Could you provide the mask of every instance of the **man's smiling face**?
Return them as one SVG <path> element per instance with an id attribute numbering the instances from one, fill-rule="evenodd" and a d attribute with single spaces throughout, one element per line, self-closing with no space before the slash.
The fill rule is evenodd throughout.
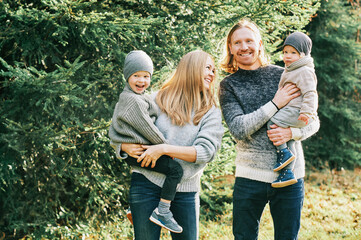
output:
<path id="1" fill-rule="evenodd" d="M 231 41 L 229 44 L 230 53 L 233 55 L 238 67 L 242 69 L 249 70 L 254 70 L 261 66 L 261 63 L 259 59 L 260 48 L 262 43 L 260 39 L 257 39 L 255 33 L 250 29 L 246 27 L 243 27 L 238 29 L 233 33 L 231 37 Z"/>

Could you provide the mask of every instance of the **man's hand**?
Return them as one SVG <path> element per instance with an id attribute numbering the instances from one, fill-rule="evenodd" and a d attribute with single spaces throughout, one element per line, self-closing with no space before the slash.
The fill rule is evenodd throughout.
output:
<path id="1" fill-rule="evenodd" d="M 284 86 L 279 88 L 274 97 L 272 101 L 276 104 L 276 106 L 280 109 L 286 105 L 288 104 L 288 102 L 294 98 L 299 96 L 300 95 L 299 88 L 294 84 L 289 83 Z"/>
<path id="2" fill-rule="evenodd" d="M 267 131 L 267 134 L 271 142 L 272 140 L 274 146 L 279 146 L 287 142 L 292 139 L 292 132 L 290 128 L 284 128 L 280 127 L 275 124 L 274 124 L 270 126 L 271 129 Z"/>

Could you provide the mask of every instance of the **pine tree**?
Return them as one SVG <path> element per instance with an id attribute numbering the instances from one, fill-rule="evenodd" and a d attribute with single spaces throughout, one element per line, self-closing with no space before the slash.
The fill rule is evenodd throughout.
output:
<path id="1" fill-rule="evenodd" d="M 115 103 L 124 84 L 122 69 L 125 54 L 134 49 L 144 49 L 153 59 L 156 71 L 152 80 L 154 85 L 164 77 L 181 57 L 188 51 L 200 48 L 218 56 L 221 51 L 219 45 L 229 28 L 241 17 L 250 17 L 264 29 L 265 40 L 270 52 L 274 51 L 288 28 L 300 28 L 306 25 L 318 6 L 313 0 L 299 1 L 264 0 L 234 1 L 212 0 L 208 1 L 124 0 L 85 1 L 81 0 L 1 0 L 0 5 L 0 197 L 0 231 L 17 239 L 27 234 L 37 240 L 42 237 L 61 238 L 62 234 L 71 234 L 72 228 L 83 222 L 96 225 L 101 221 L 116 220 L 125 216 L 121 213 L 126 206 L 130 172 L 128 166 L 116 159 L 109 143 L 107 132 Z"/>
<path id="2" fill-rule="evenodd" d="M 359 1 L 334 0 L 332 1 L 323 0 L 317 16 L 313 20 L 308 27 L 313 43 L 312 55 L 315 60 L 316 74 L 318 78 L 319 106 L 319 115 L 321 122 L 321 127 L 317 136 L 310 139 L 306 146 L 307 148 L 306 153 L 312 164 L 321 167 L 329 165 L 330 168 L 352 167 L 361 165 L 361 103 L 360 99 L 361 83 L 361 72 L 359 66 L 361 59 L 361 43 L 359 39 L 361 20 L 360 16 L 361 10 Z"/>

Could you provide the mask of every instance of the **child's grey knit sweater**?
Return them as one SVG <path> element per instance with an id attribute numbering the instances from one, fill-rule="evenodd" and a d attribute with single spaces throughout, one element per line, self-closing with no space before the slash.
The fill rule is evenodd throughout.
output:
<path id="1" fill-rule="evenodd" d="M 122 158 L 119 156 L 121 143 L 153 144 L 160 144 L 165 142 L 165 138 L 154 123 L 160 111 L 158 107 L 151 97 L 147 95 L 135 93 L 131 88 L 127 82 L 119 97 L 119 99 L 115 107 L 109 131 L 109 137 L 111 140 L 111 145 L 116 151 L 117 158 Z"/>
<path id="2" fill-rule="evenodd" d="M 283 68 L 274 65 L 271 65 L 253 70 L 244 70 L 240 69 L 235 73 L 228 76 L 220 83 L 220 103 L 224 118 L 232 135 L 233 135 L 237 143 L 236 147 L 237 155 L 235 162 L 236 168 L 236 177 L 241 177 L 270 183 L 277 179 L 278 173 L 273 172 L 273 167 L 277 161 L 276 148 L 268 138 L 266 124 L 269 119 L 277 112 L 277 108 L 270 102 L 273 98 L 277 90 Z M 318 131 L 319 123 L 318 119 L 304 128 L 291 128 L 292 132 L 292 136 L 294 140 L 302 140 L 306 139 Z M 297 154 L 297 159 L 294 171 L 296 178 L 302 178 L 305 174 L 305 164 L 301 141 L 296 141 L 295 147 Z"/>
<path id="3" fill-rule="evenodd" d="M 222 124 L 221 110 L 213 106 L 202 118 L 198 125 L 194 125 L 193 123 L 189 123 L 183 126 L 177 126 L 172 123 L 170 118 L 162 111 L 156 120 L 155 124 L 163 135 L 169 144 L 179 146 L 194 146 L 196 150 L 197 156 L 195 163 L 188 162 L 175 158 L 174 160 L 180 163 L 183 169 L 183 177 L 177 188 L 177 192 L 196 192 L 200 191 L 200 179 L 204 169 L 208 162 L 212 161 L 221 145 L 222 138 L 224 131 Z M 133 167 L 134 171 L 142 174 L 153 183 L 161 187 L 163 184 L 165 179 L 165 175 L 138 167 Z M 156 94 L 155 92 L 151 97 L 155 98 Z"/>

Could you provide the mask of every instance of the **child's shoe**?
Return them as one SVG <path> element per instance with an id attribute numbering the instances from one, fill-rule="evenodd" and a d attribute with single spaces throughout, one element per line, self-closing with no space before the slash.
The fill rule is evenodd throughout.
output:
<path id="1" fill-rule="evenodd" d="M 297 180 L 294 175 L 291 169 L 285 169 L 281 171 L 278 177 L 271 185 L 272 187 L 276 188 L 280 188 L 284 187 L 297 183 Z"/>
<path id="2" fill-rule="evenodd" d="M 275 166 L 274 167 L 273 171 L 278 171 L 282 169 L 290 163 L 295 159 L 295 157 L 292 152 L 291 152 L 289 148 L 285 148 L 278 151 L 277 152 L 277 162 Z"/>
<path id="3" fill-rule="evenodd" d="M 172 232 L 177 233 L 181 233 L 183 230 L 183 228 L 177 223 L 173 217 L 173 214 L 170 212 L 166 214 L 161 214 L 158 212 L 158 208 L 156 208 L 149 219 L 154 223 Z"/>
<path id="4" fill-rule="evenodd" d="M 130 209 L 129 207 L 126 211 L 126 215 L 128 219 L 131 223 L 132 225 L 133 223 L 132 214 Z"/>

